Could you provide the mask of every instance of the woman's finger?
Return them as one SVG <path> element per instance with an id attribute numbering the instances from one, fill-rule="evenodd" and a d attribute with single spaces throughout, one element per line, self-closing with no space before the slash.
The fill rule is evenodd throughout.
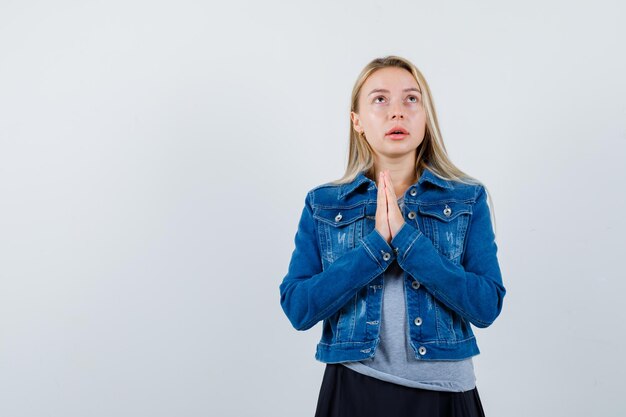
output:
<path id="1" fill-rule="evenodd" d="M 385 183 L 383 175 L 383 174 L 382 170 L 379 174 L 379 176 L 377 186 L 377 209 L 381 209 L 383 207 L 387 208 L 386 207 L 386 198 Z"/>
<path id="2" fill-rule="evenodd" d="M 385 187 L 388 192 L 388 194 L 392 197 L 393 201 L 397 202 L 397 198 L 395 194 L 395 190 L 393 186 L 391 178 L 388 171 L 385 175 Z"/>
<path id="3" fill-rule="evenodd" d="M 403 225 L 404 223 L 404 218 L 398 204 L 391 178 L 387 175 L 385 175 L 385 190 L 387 195 L 388 211 L 387 213 L 391 236 L 395 237 L 396 234 Z"/>
<path id="4" fill-rule="evenodd" d="M 382 171 L 379 174 L 377 186 L 377 208 L 375 216 L 375 227 L 384 239 L 388 241 L 390 237 L 390 232 L 388 224 L 387 207 L 387 194 L 385 188 L 385 183 Z"/>

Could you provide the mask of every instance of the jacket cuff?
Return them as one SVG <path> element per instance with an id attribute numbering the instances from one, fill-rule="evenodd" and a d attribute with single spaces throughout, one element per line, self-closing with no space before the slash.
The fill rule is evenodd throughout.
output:
<path id="1" fill-rule="evenodd" d="M 376 229 L 372 229 L 374 230 L 362 239 L 363 245 L 369 254 L 378 264 L 382 270 L 386 270 L 395 258 L 396 260 L 396 255 L 393 249 Z"/>
<path id="2" fill-rule="evenodd" d="M 404 224 L 396 235 L 391 241 L 391 245 L 395 254 L 399 260 L 403 260 L 408 252 L 411 248 L 415 242 L 423 233 L 416 227 L 407 222 L 404 223 Z"/>

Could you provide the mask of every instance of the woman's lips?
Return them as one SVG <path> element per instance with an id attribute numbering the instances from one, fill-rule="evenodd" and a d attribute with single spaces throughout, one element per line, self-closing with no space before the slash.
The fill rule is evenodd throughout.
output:
<path id="1" fill-rule="evenodd" d="M 391 134 L 385 135 L 389 138 L 393 140 L 400 140 L 405 138 L 409 134 L 400 133 L 398 134 Z"/>

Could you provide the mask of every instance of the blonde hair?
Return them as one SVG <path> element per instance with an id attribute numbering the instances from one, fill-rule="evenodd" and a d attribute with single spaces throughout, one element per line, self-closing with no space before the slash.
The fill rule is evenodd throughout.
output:
<path id="1" fill-rule="evenodd" d="M 426 116 L 426 131 L 422 142 L 417 149 L 415 163 L 416 177 L 420 178 L 425 166 L 441 179 L 456 181 L 467 184 L 478 184 L 483 186 L 487 192 L 489 209 L 493 221 L 495 234 L 495 217 L 490 194 L 482 182 L 459 169 L 448 156 L 439 127 L 433 100 L 428 84 L 419 69 L 407 59 L 393 55 L 374 59 L 366 65 L 359 75 L 353 87 L 350 105 L 350 111 L 359 113 L 359 97 L 363 85 L 370 75 L 381 68 L 392 67 L 403 68 L 413 75 L 421 91 L 423 105 Z M 364 171 L 369 177 L 374 178 L 373 172 L 375 159 L 373 150 L 365 138 L 355 130 L 352 119 L 350 117 L 349 149 L 347 166 L 344 174 L 340 179 L 330 182 L 336 185 L 348 183 L 354 180 L 360 171 Z"/>

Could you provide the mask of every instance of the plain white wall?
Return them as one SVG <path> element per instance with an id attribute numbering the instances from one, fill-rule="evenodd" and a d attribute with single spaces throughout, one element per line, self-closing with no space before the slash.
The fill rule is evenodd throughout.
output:
<path id="1" fill-rule="evenodd" d="M 313 416 L 324 366 L 313 358 L 321 324 L 306 332 L 294 331 L 280 307 L 278 287 L 286 271 L 306 190 L 342 175 L 347 153 L 349 94 L 360 69 L 372 58 L 394 53 L 412 60 L 425 74 L 433 93 L 445 143 L 454 162 L 487 184 L 494 201 L 501 267 L 508 292 L 502 314 L 490 328 L 476 330 L 482 354 L 475 358 L 477 381 L 487 416 L 624 416 L 624 297 L 626 108 L 624 4 L 618 1 L 430 2 L 420 1 L 264 2 L 126 1 L 2 1 L 0 14 L 0 416 Z"/>

